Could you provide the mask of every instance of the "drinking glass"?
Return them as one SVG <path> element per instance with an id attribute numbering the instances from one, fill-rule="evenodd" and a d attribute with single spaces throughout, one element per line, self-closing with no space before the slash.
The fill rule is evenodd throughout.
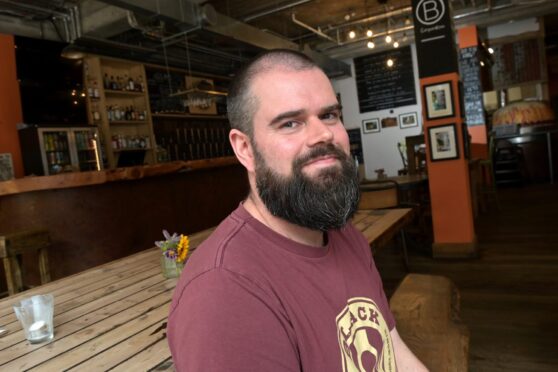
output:
<path id="1" fill-rule="evenodd" d="M 13 307 L 17 317 L 21 323 L 27 339 L 31 343 L 39 343 L 52 340 L 53 338 L 53 328 L 54 298 L 50 293 L 45 295 L 37 295 L 21 300 L 19 304 L 14 306 Z"/>

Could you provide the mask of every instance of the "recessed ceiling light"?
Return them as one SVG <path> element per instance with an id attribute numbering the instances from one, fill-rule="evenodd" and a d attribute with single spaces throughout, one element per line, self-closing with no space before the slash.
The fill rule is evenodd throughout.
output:
<path id="1" fill-rule="evenodd" d="M 356 35 L 355 31 L 351 30 L 348 35 L 350 39 L 354 39 L 356 36 Z"/>
<path id="2" fill-rule="evenodd" d="M 388 34 L 385 38 L 385 42 L 389 44 L 390 43 L 392 42 L 392 37 L 389 35 Z"/>
<path id="3" fill-rule="evenodd" d="M 369 28 L 366 32 L 367 37 L 369 37 L 373 36 L 373 31 L 370 29 Z"/>
<path id="4" fill-rule="evenodd" d="M 373 49 L 375 47 L 375 43 L 371 41 L 370 40 L 367 44 L 367 46 L 369 49 Z"/>
<path id="5" fill-rule="evenodd" d="M 491 47 L 489 47 L 488 50 L 489 53 L 492 54 L 494 53 L 494 49 Z"/>
<path id="6" fill-rule="evenodd" d="M 394 63 L 394 62 L 391 58 L 387 60 L 386 63 L 388 67 L 393 67 Z"/>
<path id="7" fill-rule="evenodd" d="M 393 44 L 394 49 L 395 48 L 398 48 L 399 46 L 399 44 L 396 40 Z"/>

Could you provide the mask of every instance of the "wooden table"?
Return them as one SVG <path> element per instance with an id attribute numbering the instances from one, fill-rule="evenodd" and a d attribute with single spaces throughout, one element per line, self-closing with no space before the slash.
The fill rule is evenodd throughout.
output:
<path id="1" fill-rule="evenodd" d="M 161 273 L 159 248 L 153 248 L 32 289 L 4 299 L 0 301 L 0 327 L 8 330 L 7 334 L 0 338 L 0 370 L 13 371 L 32 369 L 55 371 L 64 370 L 95 371 L 112 369 L 122 371 L 145 371 L 155 367 L 159 370 L 172 370 L 172 362 L 166 338 L 165 328 L 171 299 L 177 279 L 164 279 Z M 54 315 L 54 340 L 49 343 L 32 345 L 27 342 L 12 308 L 20 299 L 36 294 L 50 293 L 54 295 L 55 308 Z M 352 221 L 364 234 L 373 246 L 380 245 L 394 235 L 411 215 L 410 209 L 380 211 L 359 211 Z M 191 247 L 197 247 L 211 233 L 212 228 L 191 236 Z"/>

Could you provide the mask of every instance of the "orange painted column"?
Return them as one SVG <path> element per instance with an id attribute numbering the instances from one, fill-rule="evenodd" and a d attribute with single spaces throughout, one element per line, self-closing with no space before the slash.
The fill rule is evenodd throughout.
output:
<path id="1" fill-rule="evenodd" d="M 468 160 L 464 155 L 463 123 L 459 95 L 459 76 L 456 72 L 429 77 L 420 79 L 423 107 L 423 117 L 425 136 L 425 142 L 427 149 L 427 162 L 434 233 L 434 239 L 433 254 L 439 256 L 459 256 L 473 254 L 474 250 L 475 235 Z M 447 118 L 431 119 L 427 117 L 427 107 L 429 100 L 426 96 L 427 92 L 432 92 L 427 88 L 448 82 L 451 88 L 451 104 L 454 110 L 453 115 Z M 439 150 L 443 144 L 438 144 L 437 134 L 440 128 L 449 128 L 449 136 L 455 135 L 456 143 L 456 159 L 440 159 L 444 151 Z"/>
<path id="2" fill-rule="evenodd" d="M 486 122 L 482 125 L 468 126 L 468 131 L 471 136 L 471 157 L 473 158 L 488 159 L 488 140 Z M 458 30 L 458 36 L 459 48 L 461 49 L 479 46 L 479 39 L 476 25 L 469 25 Z"/>
<path id="3" fill-rule="evenodd" d="M 11 153 L 14 167 L 14 173 L 15 177 L 23 177 L 24 173 L 20 144 L 16 125 L 23 121 L 19 87 L 17 79 L 14 37 L 10 35 L 0 34 L 0 134 L 0 153 Z"/>

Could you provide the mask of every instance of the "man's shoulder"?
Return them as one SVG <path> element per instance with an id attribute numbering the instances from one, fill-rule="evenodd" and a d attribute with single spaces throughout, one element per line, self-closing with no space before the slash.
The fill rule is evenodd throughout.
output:
<path id="1" fill-rule="evenodd" d="M 235 210 L 220 223 L 209 237 L 198 246 L 188 261 L 185 269 L 195 270 L 208 270 L 212 268 L 216 268 L 222 266 L 224 262 L 225 255 L 231 246 L 238 245 L 238 241 L 242 239 L 242 231 L 246 226 L 246 219 Z"/>

